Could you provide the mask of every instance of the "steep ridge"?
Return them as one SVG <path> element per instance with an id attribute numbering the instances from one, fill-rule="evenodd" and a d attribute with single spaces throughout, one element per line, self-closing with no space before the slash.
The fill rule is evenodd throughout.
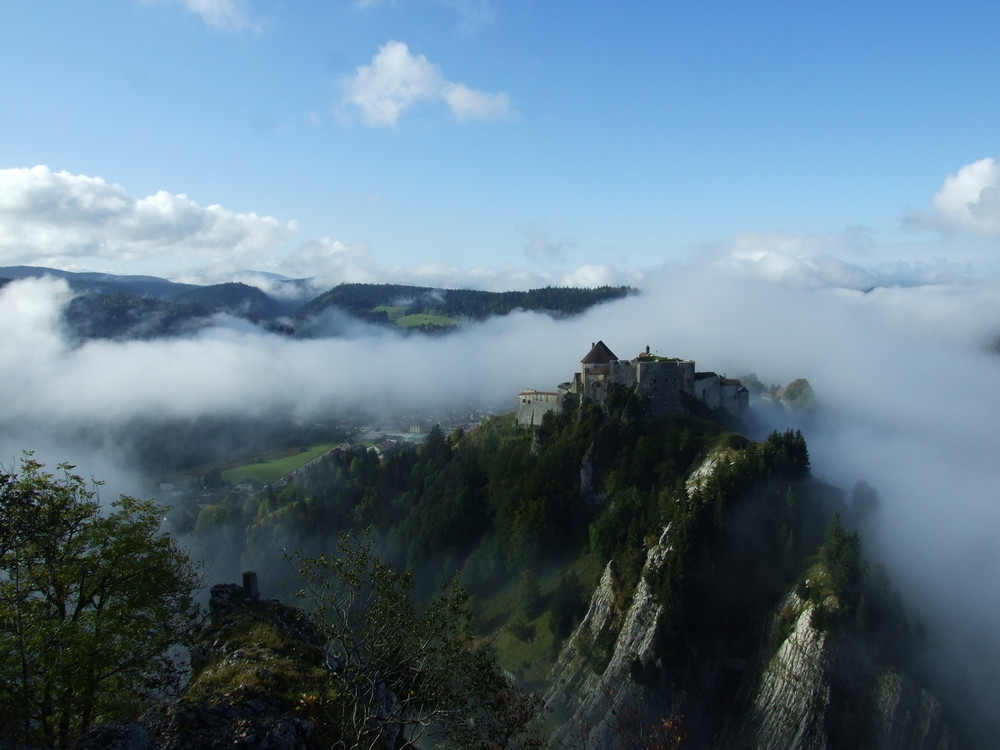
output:
<path id="1" fill-rule="evenodd" d="M 786 622 L 787 634 L 757 672 L 750 673 L 754 682 L 746 708 L 735 722 L 737 729 L 732 735 L 731 744 L 758 750 L 778 747 L 818 749 L 869 745 L 888 749 L 943 750 L 958 746 L 937 698 L 896 667 L 884 662 L 865 640 L 831 634 L 816 626 L 820 606 L 804 600 L 794 591 L 788 594 L 772 624 L 771 637 L 778 622 Z"/>
<path id="2" fill-rule="evenodd" d="M 642 576 L 629 603 L 616 594 L 614 564 L 609 562 L 592 597 L 587 614 L 567 642 L 553 668 L 547 703 L 564 721 L 552 735 L 552 746 L 613 747 L 624 731 L 642 739 L 651 730 L 643 725 L 642 717 L 662 714 L 667 703 L 663 679 L 645 685 L 632 677 L 648 670 L 656 670 L 658 661 L 655 639 L 663 609 L 654 599 L 647 580 L 648 575 L 659 572 L 671 552 L 668 526 L 648 553 Z M 603 654 L 607 654 L 606 664 L 601 668 Z"/>
<path id="3" fill-rule="evenodd" d="M 864 634 L 831 626 L 843 604 L 827 591 L 829 573 L 820 566 L 810 567 L 809 574 L 823 578 L 796 583 L 761 626 L 756 646 L 744 655 L 733 644 L 718 644 L 678 670 L 678 661 L 664 657 L 664 624 L 667 613 L 652 589 L 655 582 L 676 561 L 672 535 L 676 531 L 668 525 L 648 550 L 641 575 L 633 590 L 623 591 L 616 578 L 614 561 L 609 562 L 592 596 L 588 612 L 566 642 L 554 666 L 546 698 L 556 720 L 549 747 L 624 748 L 666 747 L 825 750 L 851 747 L 932 750 L 960 747 L 937 698 L 884 656 Z M 686 491 L 695 493 L 725 457 L 711 454 L 690 475 Z"/>

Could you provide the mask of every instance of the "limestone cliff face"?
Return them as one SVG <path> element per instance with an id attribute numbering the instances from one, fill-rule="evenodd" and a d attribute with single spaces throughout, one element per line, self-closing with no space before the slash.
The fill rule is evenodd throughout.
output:
<path id="1" fill-rule="evenodd" d="M 812 607 L 804 607 L 793 593 L 788 606 L 797 606 L 799 613 L 787 635 L 762 670 L 744 718 L 738 722 L 739 730 L 734 739 L 739 745 L 750 748 L 798 748 L 802 750 L 825 750 L 830 747 L 824 728 L 826 711 L 830 703 L 830 686 L 827 678 L 831 670 L 831 658 L 826 636 L 811 626 Z"/>
<path id="2" fill-rule="evenodd" d="M 643 684 L 640 675 L 658 670 L 654 639 L 664 609 L 654 600 L 644 574 L 627 601 L 616 595 L 613 565 L 609 563 L 593 596 L 586 616 L 567 642 L 552 672 L 551 686 L 546 701 L 564 721 L 552 737 L 552 746 L 610 748 L 622 739 L 621 732 L 635 732 L 637 737 L 646 732 L 642 717 L 662 713 L 664 697 L 661 691 Z M 670 554 L 668 526 L 647 554 L 644 572 L 658 572 Z"/>
<path id="3" fill-rule="evenodd" d="M 739 648 L 718 638 L 681 668 L 661 655 L 656 633 L 667 614 L 649 587 L 671 562 L 674 552 L 669 525 L 648 551 L 642 573 L 633 591 L 622 591 L 615 578 L 613 561 L 608 565 L 592 596 L 587 614 L 565 644 L 553 669 L 546 700 L 557 723 L 549 746 L 556 748 L 619 748 L 640 747 L 729 748 L 733 750 L 834 750 L 863 747 L 891 750 L 950 750 L 958 745 L 937 699 L 904 673 L 882 660 L 877 649 L 858 636 L 822 627 L 827 618 L 814 612 L 836 602 L 818 604 L 802 599 L 794 589 L 778 602 L 770 619 L 761 616 L 756 646 Z M 687 479 L 689 496 L 727 459 L 722 452 L 708 457 Z"/>
<path id="4" fill-rule="evenodd" d="M 696 674 L 673 675 L 658 662 L 654 635 L 664 609 L 652 598 L 644 576 L 630 598 L 616 593 L 611 565 L 595 591 L 587 615 L 570 638 L 553 670 L 551 687 L 546 698 L 559 723 L 550 743 L 553 748 L 586 747 L 590 748 L 671 747 L 674 740 L 684 737 L 678 746 L 698 748 L 727 747 L 736 750 L 836 750 L 863 746 L 891 750 L 951 750 L 958 746 L 936 698 L 897 669 L 879 661 L 871 647 L 857 638 L 832 635 L 812 625 L 815 606 L 790 593 L 783 601 L 767 638 L 749 666 L 734 662 L 703 663 Z M 712 690 L 724 673 L 742 675 L 738 696 L 720 704 Z M 669 527 L 647 556 L 646 571 L 664 565 L 670 554 Z"/>
<path id="5" fill-rule="evenodd" d="M 771 633 L 771 642 L 780 641 L 753 679 L 747 707 L 734 723 L 738 730 L 732 736 L 733 746 L 763 750 L 777 747 L 817 750 L 866 745 L 891 750 L 945 750 L 958 746 L 937 699 L 907 675 L 879 660 L 873 648 L 863 641 L 846 635 L 833 636 L 814 626 L 816 605 L 804 601 L 793 592 L 784 601 L 774 624 L 787 634 L 780 638 Z"/>

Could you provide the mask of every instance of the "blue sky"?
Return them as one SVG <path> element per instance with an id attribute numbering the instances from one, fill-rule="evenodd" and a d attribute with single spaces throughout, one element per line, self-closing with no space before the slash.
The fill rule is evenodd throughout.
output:
<path id="1" fill-rule="evenodd" d="M 39 0 L 0 5 L 0 264 L 29 264 L 218 281 L 251 269 L 336 281 L 407 281 L 489 287 L 632 281 L 669 262 L 726 262 L 769 276 L 791 267 L 824 283 L 891 283 L 902 264 L 910 278 L 947 263 L 959 274 L 993 272 L 1000 228 L 1000 167 L 997 163 L 1000 61 L 994 50 L 1000 7 L 993 2 L 741 3 L 578 3 L 519 0 L 387 0 L 271 2 L 260 0 L 106 0 L 88 3 Z"/>

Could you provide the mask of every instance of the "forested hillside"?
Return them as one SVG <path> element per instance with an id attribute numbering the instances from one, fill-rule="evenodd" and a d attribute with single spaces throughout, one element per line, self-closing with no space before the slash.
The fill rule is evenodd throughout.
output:
<path id="1" fill-rule="evenodd" d="M 331 307 L 345 311 L 354 317 L 371 322 L 432 329 L 446 327 L 462 321 L 479 320 L 520 310 L 542 312 L 559 317 L 576 315 L 594 305 L 622 298 L 636 291 L 624 286 L 607 286 L 595 288 L 561 288 L 549 287 L 524 291 L 489 292 L 465 289 L 447 289 L 391 284 L 341 284 L 309 302 L 298 313 L 299 318 L 310 318 Z M 415 316 L 431 316 L 422 320 L 407 322 Z"/>
<path id="2" fill-rule="evenodd" d="M 219 322 L 219 315 L 244 320 L 273 333 L 307 338 L 337 335 L 339 327 L 331 321 L 336 316 L 410 331 L 434 333 L 446 332 L 464 322 L 482 320 L 520 310 L 544 313 L 558 318 L 578 315 L 593 306 L 625 297 L 637 291 L 620 285 L 591 288 L 549 287 L 524 291 L 492 292 L 468 289 L 449 289 L 393 284 L 342 283 L 317 296 L 309 279 L 270 278 L 272 294 L 244 283 L 226 283 L 203 286 L 173 282 L 153 277 L 70 272 L 34 267 L 0 267 L 0 285 L 18 279 L 50 277 L 65 280 L 74 294 L 61 316 L 63 325 L 74 344 L 94 339 L 140 340 L 188 335 Z"/>
<path id="3" fill-rule="evenodd" d="M 812 477 L 806 440 L 799 431 L 774 432 L 758 443 L 700 416 L 652 418 L 629 390 L 613 385 L 602 406 L 569 398 L 536 429 L 518 427 L 510 415 L 486 419 L 476 428 L 447 435 L 436 427 L 423 443 L 380 455 L 365 447 L 340 446 L 259 492 L 236 491 L 171 512 L 212 581 L 239 580 L 237 571 L 256 569 L 252 584 L 213 588 L 211 617 L 189 632 L 149 633 L 192 644 L 193 679 L 179 702 L 145 712 L 141 726 L 152 747 L 174 747 L 197 736 L 214 747 L 280 726 L 297 740 L 259 747 L 394 746 L 396 736 L 436 738 L 431 746 L 594 748 L 950 748 L 962 745 L 949 722 L 950 705 L 929 692 L 930 673 L 917 669 L 923 638 L 881 569 L 865 560 L 852 521 L 875 502 L 872 488 L 860 484 L 849 506 L 841 491 Z M 53 480 L 26 458 L 23 476 L 6 478 L 0 523 L 4 570 L 0 647 L 10 656 L 0 698 L 13 717 L 3 732 L 65 746 L 103 720 L 135 718 L 156 695 L 123 698 L 116 675 L 89 681 L 97 697 L 78 712 L 72 695 L 61 705 L 61 729 L 47 722 L 48 685 L 74 685 L 74 664 L 99 664 L 106 613 L 61 577 L 89 577 L 96 560 L 117 559 L 105 578 L 124 594 L 118 605 L 125 618 L 132 576 L 113 577 L 141 567 L 149 549 L 176 549 L 154 529 L 163 511 L 124 499 L 131 518 L 105 528 L 81 479 Z M 51 554 L 34 536 L 35 509 L 56 508 L 52 532 L 77 537 L 71 509 L 78 503 L 99 532 L 79 538 L 73 558 Z M 22 623 L 28 616 L 58 625 L 72 611 L 83 613 L 72 638 L 37 644 Z M 184 577 L 162 597 L 188 599 L 194 582 L 183 554 Z M 60 656 L 58 673 L 43 666 L 54 643 Z M 288 606 L 298 592 L 313 616 Z M 22 666 L 42 664 L 37 681 Z M 66 606 L 49 608 L 50 589 Z"/>
<path id="4" fill-rule="evenodd" d="M 595 698 L 598 677 L 621 661 L 618 630 L 642 586 L 657 609 L 646 634 L 652 649 L 625 669 L 626 679 L 664 712 L 660 718 L 686 719 L 693 747 L 710 746 L 710 738 L 742 725 L 758 673 L 745 665 L 757 665 L 788 636 L 802 611 L 814 633 L 828 633 L 832 643 L 854 638 L 871 650 L 866 658 L 904 668 L 921 642 L 883 574 L 863 559 L 857 534 L 844 527 L 844 493 L 811 477 L 808 450 L 801 432 L 775 433 L 759 444 L 700 417 L 649 418 L 625 389 L 611 393 L 604 410 L 589 403 L 569 404 L 563 413 L 550 415 L 537 431 L 515 427 L 510 416 L 487 419 L 479 428 L 448 436 L 435 429 L 423 445 L 379 458 L 364 448 L 336 451 L 285 486 L 203 508 L 194 523 L 194 538 L 207 550 L 259 569 L 266 587 L 280 587 L 280 549 L 327 550 L 338 531 L 368 529 L 385 561 L 415 572 L 417 597 L 428 596 L 457 571 L 459 582 L 472 593 L 479 629 L 497 645 L 500 662 L 538 690 L 548 689 L 552 664 L 591 674 L 570 704 Z M 869 703 L 848 701 L 824 722 L 828 737 L 866 736 L 878 747 Z M 619 601 L 604 621 L 619 624 L 584 637 L 577 632 L 594 589 Z M 558 741 L 569 747 L 595 719 L 568 706 L 557 713 Z M 582 666 L 566 666 L 563 646 L 587 654 Z M 664 543 L 666 562 L 650 568 L 649 556 Z M 690 696 L 668 708 L 666 695 Z M 779 606 L 793 590 L 800 604 Z M 710 686 L 699 684 L 706 671 L 715 675 Z"/>
<path id="5" fill-rule="evenodd" d="M 393 562 L 419 571 L 425 580 L 437 580 L 461 568 L 463 582 L 478 590 L 497 586 L 522 570 L 575 557 L 593 544 L 602 561 L 635 543 L 640 548 L 644 529 L 673 505 L 674 494 L 693 464 L 716 440 L 741 441 L 723 434 L 721 426 L 704 419 L 647 420 L 640 414 L 638 402 L 624 399 L 608 413 L 589 403 L 562 416 L 552 415 L 537 434 L 514 425 L 512 415 L 486 419 L 479 428 L 446 436 L 436 427 L 420 447 L 400 450 L 383 457 L 362 447 L 336 451 L 283 487 L 269 489 L 250 500 L 233 496 L 221 504 L 203 509 L 196 521 L 196 536 L 226 527 L 246 565 L 277 547 L 319 549 L 333 534 L 344 529 L 372 528 Z M 611 533 L 607 529 L 621 517 L 628 516 L 624 528 Z"/>

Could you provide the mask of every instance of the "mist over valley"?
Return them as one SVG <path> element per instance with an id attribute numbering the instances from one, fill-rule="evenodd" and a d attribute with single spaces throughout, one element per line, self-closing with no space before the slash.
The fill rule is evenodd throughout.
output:
<path id="1" fill-rule="evenodd" d="M 1000 314 L 994 279 L 957 279 L 953 283 L 882 286 L 863 291 L 774 281 L 738 269 L 671 264 L 647 275 L 638 293 L 565 318 L 520 311 L 464 324 L 442 335 L 411 334 L 351 318 L 348 334 L 317 339 L 294 338 L 239 319 L 222 317 L 193 334 L 139 340 L 74 340 L 62 321 L 75 296 L 64 281 L 50 278 L 13 280 L 0 289 L 0 314 L 11 332 L 0 362 L 3 387 L 2 454 L 12 461 L 26 449 L 45 462 L 70 461 L 84 474 L 107 482 L 105 493 L 147 496 L 167 477 L 302 442 L 350 439 L 359 425 L 460 424 L 467 428 L 485 415 L 511 412 L 522 388 L 549 390 L 571 377 L 592 341 L 600 337 L 631 358 L 649 346 L 654 354 L 694 359 L 699 367 L 734 376 L 753 374 L 764 384 L 784 384 L 805 376 L 816 393 L 816 407 L 800 413 L 757 398 L 751 402 L 750 438 L 761 439 L 769 430 L 801 429 L 808 440 L 814 475 L 849 492 L 860 479 L 874 487 L 880 501 L 861 526 L 866 552 L 886 566 L 910 613 L 928 632 L 927 659 L 941 661 L 976 705 L 996 694 L 990 631 L 1000 612 L 1000 600 L 990 582 L 1000 559 L 992 540 L 1000 512 L 991 499 L 998 481 L 991 414 L 997 406 L 997 356 L 992 347 Z M 210 569 L 237 571 L 239 562 L 214 560 Z"/>

